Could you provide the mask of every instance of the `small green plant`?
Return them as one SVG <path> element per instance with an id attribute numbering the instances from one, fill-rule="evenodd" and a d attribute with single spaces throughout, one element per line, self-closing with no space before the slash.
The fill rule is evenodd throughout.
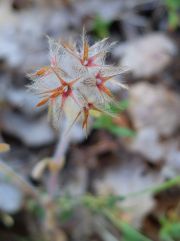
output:
<path id="1" fill-rule="evenodd" d="M 94 128 L 97 129 L 104 129 L 115 135 L 119 136 L 128 137 L 133 137 L 135 134 L 136 133 L 132 130 L 126 127 L 122 127 L 115 123 L 112 116 L 110 116 L 102 114 L 101 116 L 97 118 L 94 124 Z M 123 111 L 127 109 L 129 104 L 128 100 L 124 100 L 122 101 L 115 105 L 113 105 L 112 103 L 110 108 L 112 113 L 119 113 L 117 112 Z"/>
<path id="2" fill-rule="evenodd" d="M 164 217 L 160 219 L 161 226 L 160 233 L 160 237 L 162 241 L 171 241 L 180 240 L 180 218 L 175 218 L 175 219 Z"/>
<path id="3" fill-rule="evenodd" d="M 119 216 L 120 211 L 119 207 L 115 204 L 124 200 L 149 193 L 156 194 L 160 192 L 168 189 L 176 185 L 180 185 L 180 176 L 178 176 L 173 179 L 167 181 L 159 185 L 154 186 L 138 192 L 132 193 L 126 196 L 115 196 L 111 195 L 105 196 L 96 196 L 89 194 L 72 198 L 69 196 L 63 196 L 57 200 L 61 210 L 67 211 L 67 214 L 71 211 L 72 212 L 78 206 L 83 206 L 88 209 L 93 213 L 103 216 L 115 227 L 122 233 L 123 237 L 123 241 L 152 241 L 151 239 L 145 236 L 122 219 L 120 215 Z M 162 222 L 162 226 L 160 236 L 163 241 L 173 241 L 179 240 L 179 235 L 178 237 L 180 231 L 179 227 L 180 223 L 175 219 L 173 223 L 167 220 L 163 219 Z M 66 215 L 66 222 L 70 216 Z"/>

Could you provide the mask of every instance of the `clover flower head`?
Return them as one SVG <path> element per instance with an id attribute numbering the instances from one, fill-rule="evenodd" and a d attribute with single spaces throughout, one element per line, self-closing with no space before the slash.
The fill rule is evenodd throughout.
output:
<path id="1" fill-rule="evenodd" d="M 33 73 L 28 75 L 33 82 L 27 87 L 40 97 L 40 101 L 35 105 L 38 107 L 48 104 L 49 108 L 49 116 L 53 123 L 57 127 L 60 125 L 61 119 L 65 117 L 68 121 L 69 125 L 69 129 L 73 126 L 76 121 L 80 120 L 82 124 L 82 128 L 87 132 L 88 128 L 89 118 L 91 110 L 111 114 L 108 108 L 110 103 L 115 101 L 110 89 L 106 86 L 107 82 L 118 85 L 123 88 L 127 87 L 114 78 L 126 70 L 118 66 L 107 65 L 105 59 L 108 52 L 113 44 L 109 44 L 109 40 L 107 38 L 100 41 L 91 46 L 89 44 L 85 31 L 83 31 L 81 42 L 79 46 L 73 43 L 61 41 L 58 42 L 48 37 L 49 42 L 50 62 L 49 66 L 44 66 Z"/>

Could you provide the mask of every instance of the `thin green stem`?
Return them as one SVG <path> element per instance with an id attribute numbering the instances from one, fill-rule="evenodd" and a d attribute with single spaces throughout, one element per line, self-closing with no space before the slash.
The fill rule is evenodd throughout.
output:
<path id="1" fill-rule="evenodd" d="M 176 177 L 156 186 L 153 186 L 149 188 L 147 188 L 141 191 L 131 193 L 124 197 L 125 199 L 127 198 L 136 196 L 148 193 L 156 194 L 160 192 L 164 191 L 176 185 L 180 185 L 180 176 L 178 176 Z"/>
<path id="2" fill-rule="evenodd" d="M 137 231 L 132 227 L 128 224 L 119 218 L 117 218 L 115 214 L 110 210 L 106 209 L 104 209 L 103 211 L 102 209 L 102 214 L 109 219 L 114 226 L 122 232 L 126 241 L 152 241 L 152 240 L 144 236 L 144 235 Z"/>

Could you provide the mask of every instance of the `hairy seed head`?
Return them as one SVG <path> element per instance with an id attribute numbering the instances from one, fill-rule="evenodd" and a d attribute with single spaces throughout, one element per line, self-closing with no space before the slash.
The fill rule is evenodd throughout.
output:
<path id="1" fill-rule="evenodd" d="M 62 117 L 67 117 L 70 129 L 76 121 L 80 120 L 83 128 L 87 133 L 89 117 L 91 110 L 111 114 L 106 107 L 112 102 L 114 102 L 113 96 L 110 90 L 106 85 L 107 82 L 118 85 L 123 88 L 127 87 L 114 78 L 126 70 L 119 67 L 114 67 L 105 63 L 105 58 L 108 51 L 109 51 L 113 44 L 109 44 L 108 39 L 104 39 L 90 46 L 88 40 L 84 31 L 83 32 L 81 45 L 78 49 L 76 44 L 64 42 L 65 41 L 58 42 L 48 37 L 49 42 L 50 60 L 49 66 L 44 66 L 28 76 L 33 82 L 27 87 L 40 97 L 40 101 L 35 105 L 38 107 L 48 104 L 49 108 L 49 116 L 55 126 L 58 127 Z"/>

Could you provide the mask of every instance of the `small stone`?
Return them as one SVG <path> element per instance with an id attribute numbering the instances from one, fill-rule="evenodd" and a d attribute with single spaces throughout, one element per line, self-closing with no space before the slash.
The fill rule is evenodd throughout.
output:
<path id="1" fill-rule="evenodd" d="M 165 35 L 160 33 L 152 33 L 154 34 L 149 34 L 142 37 L 129 43 L 118 46 L 114 51 L 114 55 L 118 57 L 122 57 L 121 62 L 122 66 L 127 66 L 132 72 L 135 77 L 149 77 L 160 72 L 171 62 L 172 56 L 176 54 L 176 47 L 172 40 Z"/>
<path id="2" fill-rule="evenodd" d="M 133 140 L 131 144 L 131 147 L 133 151 L 137 151 L 138 152 L 148 159 L 150 161 L 154 162 L 161 161 L 164 155 L 164 149 L 163 145 L 161 145 L 158 139 L 158 135 L 156 130 L 151 128 L 146 128 L 139 130 L 139 131 L 136 136 Z"/>
<path id="3" fill-rule="evenodd" d="M 130 105 L 129 112 L 136 129 L 138 130 L 146 128 L 151 128 L 157 131 L 158 135 L 161 135 L 166 137 L 170 136 L 177 130 L 180 125 L 179 118 L 180 120 L 180 98 L 176 94 L 171 91 L 166 89 L 159 85 L 155 86 L 145 83 L 138 83 L 131 88 L 129 94 L 130 92 Z"/>
<path id="4" fill-rule="evenodd" d="M 36 104 L 40 101 L 39 100 L 38 96 L 34 95 L 33 93 L 29 92 L 25 89 L 15 89 L 9 88 L 11 89 L 7 89 L 6 94 L 6 99 L 11 105 L 16 107 L 19 109 L 28 116 L 34 116 L 39 113 L 43 111 L 41 110 L 44 110 L 44 108 L 35 108 Z"/>
<path id="5" fill-rule="evenodd" d="M 5 112 L 1 119 L 1 122 L 3 126 L 3 130 L 8 133 L 18 138 L 24 143 L 29 146 L 34 147 L 46 145 L 52 143 L 55 139 L 55 134 L 49 124 L 47 120 L 48 119 L 39 119 L 38 121 L 30 120 L 29 120 L 18 114 L 13 113 L 9 112 Z"/>

